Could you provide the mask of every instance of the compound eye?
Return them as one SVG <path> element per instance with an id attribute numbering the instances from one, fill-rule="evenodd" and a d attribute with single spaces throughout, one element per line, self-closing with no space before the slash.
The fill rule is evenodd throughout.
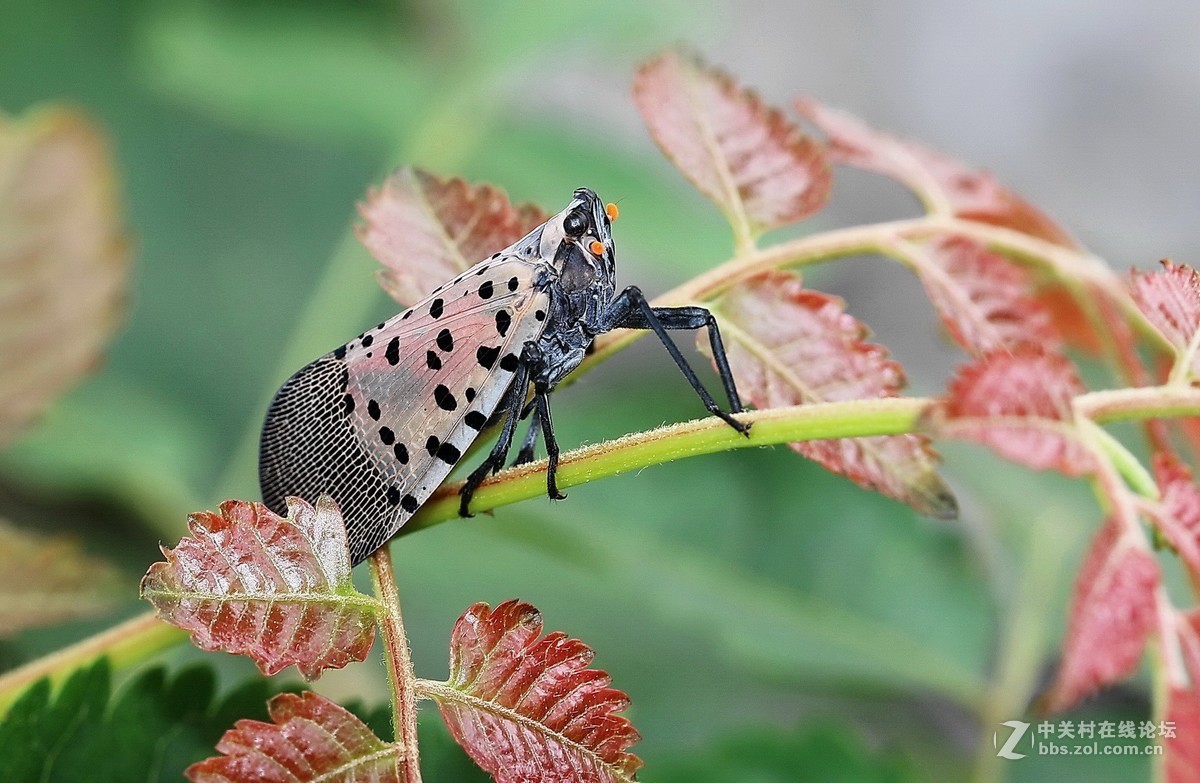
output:
<path id="1" fill-rule="evenodd" d="M 573 237 L 578 237 L 582 235 L 587 228 L 589 223 L 587 216 L 581 210 L 576 210 L 569 213 L 565 218 L 563 224 L 563 229 L 566 235 Z"/>

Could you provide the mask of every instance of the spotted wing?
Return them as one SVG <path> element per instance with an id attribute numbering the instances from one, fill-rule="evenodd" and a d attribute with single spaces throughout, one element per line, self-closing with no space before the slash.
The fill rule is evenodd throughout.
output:
<path id="1" fill-rule="evenodd" d="M 281 387 L 267 411 L 260 447 L 260 480 L 265 504 L 282 514 L 288 494 L 311 500 L 326 492 L 340 504 L 345 518 L 353 563 L 358 563 L 389 539 L 435 491 L 493 414 L 510 384 L 524 343 L 539 338 L 544 326 L 549 297 L 533 285 L 540 266 L 514 254 L 484 260 L 412 307 L 301 369 Z"/>

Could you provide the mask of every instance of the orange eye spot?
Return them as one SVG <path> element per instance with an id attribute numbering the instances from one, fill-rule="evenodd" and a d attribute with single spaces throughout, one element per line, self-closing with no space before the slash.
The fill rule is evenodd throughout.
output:
<path id="1" fill-rule="evenodd" d="M 619 218 L 619 210 L 616 204 L 611 202 L 605 205 L 605 211 L 611 223 L 614 222 Z"/>
<path id="2" fill-rule="evenodd" d="M 603 254 L 605 248 L 603 243 L 594 239 L 589 245 L 589 249 L 594 255 L 599 256 Z"/>

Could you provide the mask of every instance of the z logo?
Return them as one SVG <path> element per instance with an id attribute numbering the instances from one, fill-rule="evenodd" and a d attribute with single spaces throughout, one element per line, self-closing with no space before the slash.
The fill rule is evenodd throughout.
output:
<path id="1" fill-rule="evenodd" d="M 1013 731 L 1003 745 L 999 746 L 998 732 L 993 734 L 993 741 L 994 747 L 998 746 L 997 756 L 1014 760 L 1024 758 L 1025 754 L 1016 752 L 1014 749 L 1029 727 L 1030 723 L 1014 720 L 1002 722 L 1001 725 L 1011 727 Z"/>

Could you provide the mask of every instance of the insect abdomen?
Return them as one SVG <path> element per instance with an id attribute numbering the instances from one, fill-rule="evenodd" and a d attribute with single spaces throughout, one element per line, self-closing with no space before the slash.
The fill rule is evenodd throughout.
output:
<path id="1" fill-rule="evenodd" d="M 310 363 L 292 376 L 277 392 L 266 414 L 260 445 L 260 483 L 265 504 L 278 514 L 286 513 L 285 496 L 292 495 L 313 501 L 322 493 L 330 493 L 341 508 L 346 522 L 352 562 L 357 564 L 383 543 L 395 531 L 389 521 L 397 509 L 388 503 L 385 494 L 388 483 L 362 446 L 346 407 L 353 404 L 353 398 L 347 395 L 348 373 L 346 363 L 330 354 Z"/>

